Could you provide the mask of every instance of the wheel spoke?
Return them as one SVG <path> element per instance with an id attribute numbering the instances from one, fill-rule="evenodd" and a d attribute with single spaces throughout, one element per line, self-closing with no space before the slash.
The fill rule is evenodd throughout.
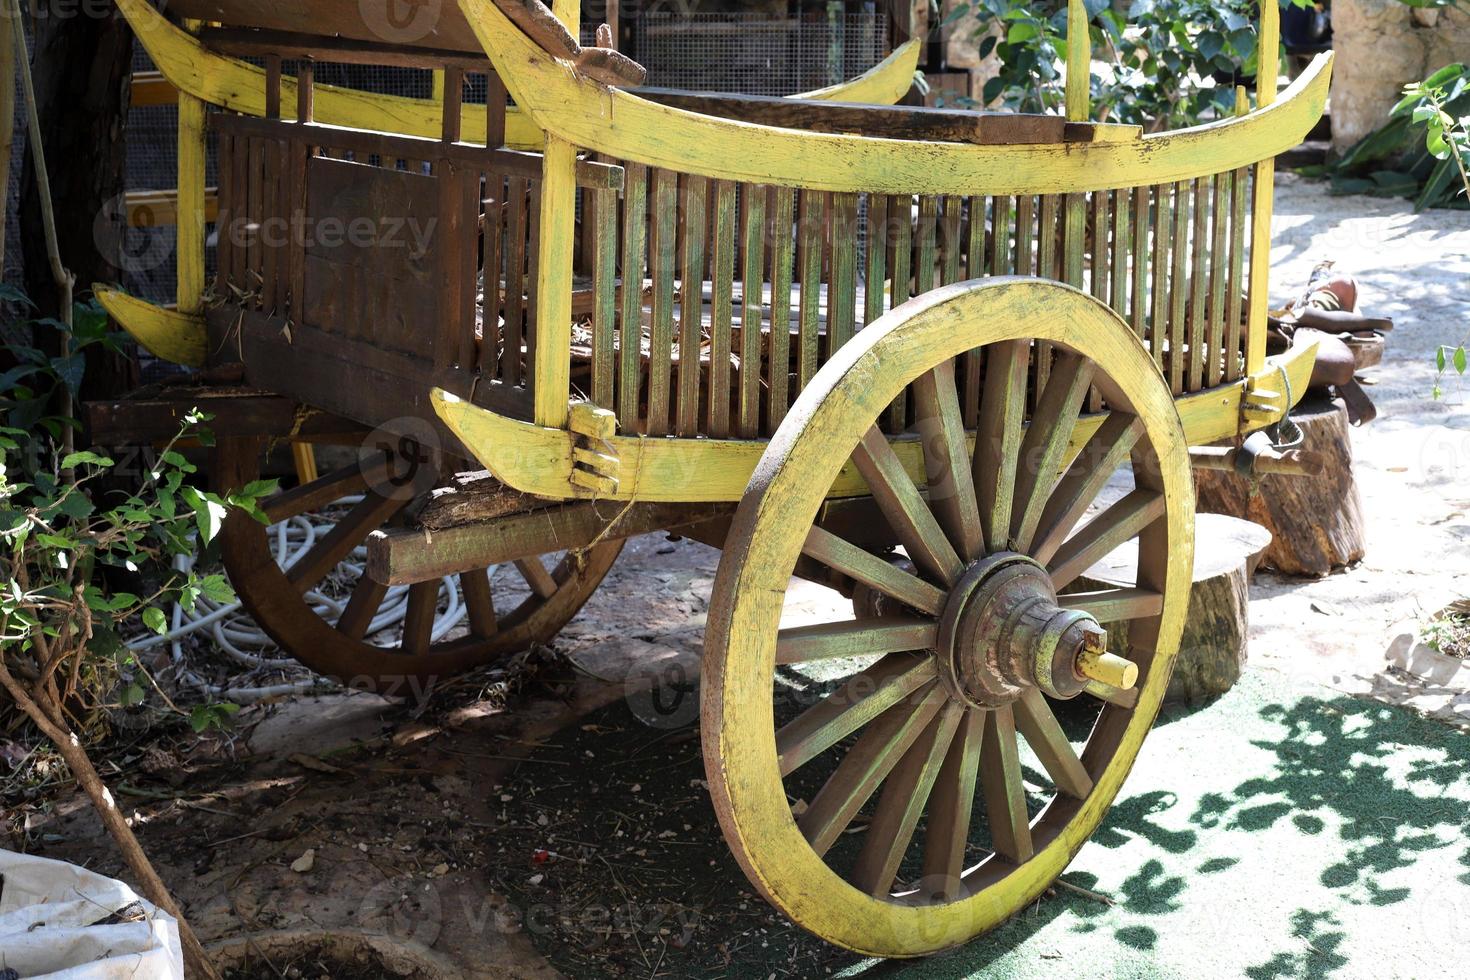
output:
<path id="1" fill-rule="evenodd" d="M 866 481 L 873 496 L 910 558 L 920 569 L 938 581 L 951 584 L 956 580 L 963 566 L 957 553 L 882 432 L 875 425 L 865 436 L 853 455 L 854 462 Z"/>
<path id="2" fill-rule="evenodd" d="M 1001 343 L 987 349 L 986 371 L 972 465 L 972 472 L 989 550 L 995 552 L 1006 550 L 1009 544 L 1016 476 L 1022 438 L 1029 342 L 1020 340 Z"/>
<path id="3" fill-rule="evenodd" d="M 1018 864 L 1030 859 L 1034 854 L 1019 760 L 1014 717 L 1010 706 L 986 711 L 984 739 L 981 752 L 981 779 L 994 850 L 997 854 Z"/>
<path id="4" fill-rule="evenodd" d="M 878 897 L 888 894 L 906 853 L 965 709 L 959 702 L 949 701 L 907 751 L 884 783 L 878 805 L 865 836 L 863 847 L 853 871 L 852 880 L 856 887 Z"/>
<path id="5" fill-rule="evenodd" d="M 935 682 L 916 704 L 909 700 L 893 706 L 866 729 L 798 820 L 798 826 L 818 855 L 825 854 L 935 716 L 947 699 L 945 691 Z"/>
<path id="6" fill-rule="evenodd" d="M 1021 452 L 1012 528 L 1012 539 L 1019 550 L 1025 550 L 1034 535 L 1045 505 L 1057 478 L 1095 371 L 1092 361 L 1070 351 L 1064 351 L 1057 358 L 1024 438 Z"/>
<path id="7" fill-rule="evenodd" d="M 1028 690 L 1015 705 L 1015 719 L 1016 725 L 1054 782 L 1059 791 L 1080 800 L 1086 798 L 1092 790 L 1093 781 L 1081 762 L 1041 692 L 1033 688 Z"/>
<path id="8" fill-rule="evenodd" d="M 539 557 L 532 556 L 524 559 L 520 559 L 513 561 L 515 566 L 534 593 L 542 599 L 548 599 L 555 595 L 557 588 L 557 583 L 551 574 L 546 570 Z"/>
<path id="9" fill-rule="evenodd" d="M 954 362 L 946 361 L 913 384 L 917 414 L 921 424 L 929 504 L 962 558 L 973 561 L 984 554 L 984 534 L 973 478 L 967 463 L 969 453 L 962 412 L 956 388 Z"/>
<path id="10" fill-rule="evenodd" d="M 1148 489 L 1137 489 L 1112 505 L 1079 530 L 1061 546 L 1048 566 L 1055 588 L 1062 589 L 1090 567 L 1163 516 L 1165 512 L 1165 498 L 1162 492 Z"/>
<path id="11" fill-rule="evenodd" d="M 388 586 L 375 580 L 364 574 L 358 580 L 346 607 L 337 622 L 336 627 L 342 634 L 353 640 L 362 640 L 381 605 Z"/>
<path id="12" fill-rule="evenodd" d="M 1115 588 L 1061 595 L 1058 604 L 1065 609 L 1086 611 L 1101 623 L 1111 623 L 1160 615 L 1163 608 L 1163 594 L 1157 591 L 1145 588 Z"/>
<path id="13" fill-rule="evenodd" d="M 936 643 L 937 624 L 931 620 L 887 618 L 872 618 L 783 629 L 778 635 L 776 660 L 778 664 L 796 664 L 845 657 L 905 652 L 932 649 Z"/>
<path id="14" fill-rule="evenodd" d="M 902 656 L 886 658 L 867 670 L 851 677 L 838 689 L 782 727 L 776 734 L 779 767 L 783 778 L 925 685 L 935 681 L 935 669 L 931 659 Z"/>
<path id="15" fill-rule="evenodd" d="M 971 708 L 965 713 L 950 747 L 932 794 L 925 840 L 924 877 L 938 898 L 946 900 L 958 898 L 973 810 L 984 731 L 984 712 Z"/>
<path id="16" fill-rule="evenodd" d="M 1114 411 L 1092 436 L 1054 489 L 1042 512 L 1035 537 L 1028 544 L 1031 556 L 1044 565 L 1049 562 L 1128 455 L 1142 433 L 1142 423 L 1136 416 Z"/>
<path id="17" fill-rule="evenodd" d="M 287 579 L 303 594 L 313 585 L 322 579 L 372 532 L 407 504 L 408 500 L 382 496 L 371 491 L 305 554 L 286 571 Z"/>
<path id="18" fill-rule="evenodd" d="M 315 480 L 276 495 L 261 506 L 272 524 L 328 505 L 343 497 L 359 493 L 387 472 L 389 458 L 382 456 L 370 463 L 354 462 Z"/>
<path id="19" fill-rule="evenodd" d="M 467 610 L 471 633 L 478 638 L 487 638 L 494 635 L 498 630 L 497 618 L 494 608 L 491 586 L 486 569 L 479 569 L 459 574 L 460 586 Z"/>
<path id="20" fill-rule="evenodd" d="M 429 650 L 440 585 L 440 579 L 428 580 L 410 585 L 403 627 L 402 652 L 415 656 L 425 654 Z"/>
<path id="21" fill-rule="evenodd" d="M 1136 707 L 1139 697 L 1138 687 L 1126 690 L 1115 688 L 1095 682 L 1089 682 L 1085 689 L 1087 693 L 1117 707 L 1130 711 Z"/>
<path id="22" fill-rule="evenodd" d="M 873 554 L 820 527 L 812 527 L 803 546 L 803 553 L 856 580 L 872 587 L 888 596 L 923 612 L 938 615 L 944 604 L 946 594 L 933 585 Z"/>

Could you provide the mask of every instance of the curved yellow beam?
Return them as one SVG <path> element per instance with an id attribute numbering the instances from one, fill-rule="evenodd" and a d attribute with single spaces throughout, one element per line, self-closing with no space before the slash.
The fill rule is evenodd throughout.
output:
<path id="1" fill-rule="evenodd" d="M 110 316 L 143 347 L 159 358 L 193 368 L 203 368 L 206 360 L 206 328 L 202 317 L 168 310 L 109 287 L 97 285 L 93 289 L 95 296 Z"/>
<path id="2" fill-rule="evenodd" d="M 823 88 L 790 96 L 795 99 L 888 105 L 895 104 L 908 93 L 912 85 L 922 47 L 920 38 L 913 38 L 897 48 L 889 56 L 861 75 L 851 80 Z"/>
<path id="3" fill-rule="evenodd" d="M 606 442 L 620 464 L 617 488 L 594 494 L 572 483 L 574 437 L 570 432 L 512 419 L 474 405 L 437 388 L 430 400 L 441 420 L 497 479 L 524 493 L 559 499 L 593 496 L 610 499 L 656 502 L 738 502 L 767 445 L 762 440 L 726 440 L 618 435 Z M 1286 370 L 1293 406 L 1305 392 L 1315 358 L 1315 347 L 1293 349 L 1268 361 L 1260 375 L 1175 400 L 1190 445 L 1213 443 L 1274 422 L 1285 412 L 1280 371 Z M 917 435 L 892 439 L 894 450 L 911 476 L 922 486 L 925 479 L 922 445 Z M 850 462 L 843 467 L 830 495 L 834 497 L 855 496 L 868 492 L 860 475 Z M 1079 451 L 1103 420 L 1103 415 L 1084 416 L 1074 431 L 1070 456 Z M 1253 401 L 1270 405 L 1266 412 L 1247 410 Z"/>
<path id="4" fill-rule="evenodd" d="M 517 30 L 489 0 L 456 0 L 517 101 L 542 128 L 574 144 L 624 159 L 723 179 L 843 192 L 865 191 L 894 194 L 1049 194 L 1163 183 L 1226 171 L 1267 159 L 1299 143 L 1320 116 L 1327 96 L 1332 55 L 1320 54 L 1277 103 L 1245 116 L 1132 140 L 1083 143 L 995 145 L 923 142 L 806 132 L 708 116 L 648 101 L 628 92 L 611 89 L 576 73 L 572 66 L 550 57 Z"/>
<path id="5" fill-rule="evenodd" d="M 265 115 L 265 72 L 249 63 L 210 51 L 198 39 L 171 23 L 145 0 L 115 0 L 156 66 L 174 87 L 209 103 L 248 115 Z M 433 100 L 375 94 L 328 85 L 315 86 L 315 119 L 323 124 L 438 139 L 442 133 L 442 104 Z M 916 40 L 901 47 L 882 63 L 848 83 L 792 97 L 798 98 L 892 104 L 908 90 L 920 50 Z M 542 133 L 524 112 L 512 106 L 506 116 L 506 143 L 512 149 L 539 151 L 545 141 Z M 468 142 L 483 142 L 487 131 L 484 107 L 468 105 L 462 108 L 461 137 Z M 296 86 L 293 77 L 282 77 L 282 105 L 290 112 L 296 104 Z"/>

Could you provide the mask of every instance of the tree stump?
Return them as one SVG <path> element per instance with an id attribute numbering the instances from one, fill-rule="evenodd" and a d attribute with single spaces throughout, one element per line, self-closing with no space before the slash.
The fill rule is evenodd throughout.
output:
<path id="1" fill-rule="evenodd" d="M 1259 525 L 1223 515 L 1201 514 L 1197 522 L 1194 570 L 1187 616 L 1179 651 L 1165 699 L 1169 703 L 1194 704 L 1228 691 L 1240 676 L 1247 658 L 1249 579 L 1259 558 L 1270 543 L 1271 534 Z M 1082 591 L 1133 586 L 1136 581 L 1137 545 L 1133 542 L 1116 550 L 1077 580 Z M 1110 625 L 1110 649 L 1126 657 L 1126 624 Z"/>
<path id="2" fill-rule="evenodd" d="M 1346 410 L 1340 402 L 1311 394 L 1291 413 L 1304 435 L 1303 449 L 1323 454 L 1327 466 L 1320 476 L 1265 476 L 1257 485 L 1231 472 L 1195 471 L 1199 510 L 1244 518 L 1264 526 L 1274 536 L 1262 564 L 1286 574 L 1319 577 L 1360 559 L 1365 555 L 1364 521 L 1360 496 L 1353 476 L 1350 431 Z"/>

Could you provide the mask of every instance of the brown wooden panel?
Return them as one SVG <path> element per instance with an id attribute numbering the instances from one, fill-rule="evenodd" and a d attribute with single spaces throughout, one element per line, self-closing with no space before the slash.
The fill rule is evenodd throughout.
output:
<path id="1" fill-rule="evenodd" d="M 168 0 L 169 14 L 239 28 L 251 28 L 318 37 L 324 45 L 336 37 L 368 42 L 402 50 L 425 48 L 482 54 L 483 50 L 456 3 L 393 4 L 389 3 L 361 3 L 357 0 L 314 0 L 309 4 L 291 4 L 268 0 Z"/>
<path id="2" fill-rule="evenodd" d="M 303 315 L 297 329 L 315 328 L 340 333 L 342 323 L 367 332 L 378 347 L 431 359 L 436 342 L 440 294 L 436 263 L 442 238 L 424 227 L 424 219 L 438 212 L 438 184 L 432 177 L 315 157 L 308 162 L 306 179 L 305 296 Z M 354 281 L 372 284 L 374 301 L 366 304 Z"/>

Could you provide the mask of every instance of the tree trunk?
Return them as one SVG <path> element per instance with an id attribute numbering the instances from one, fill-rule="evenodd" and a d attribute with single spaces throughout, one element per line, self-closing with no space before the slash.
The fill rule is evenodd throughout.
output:
<path id="1" fill-rule="evenodd" d="M 94 4 L 78 6 L 74 0 L 30 0 L 34 30 L 31 61 L 41 135 L 56 211 L 57 238 L 63 263 L 76 275 L 78 295 L 85 296 L 95 282 L 114 283 L 121 279 L 122 236 L 126 223 L 124 123 L 129 104 L 133 39 L 130 27 L 113 6 Z M 48 259 L 33 155 L 35 148 L 28 143 L 20 199 L 21 248 L 25 270 L 25 288 L 44 316 L 60 317 L 60 293 Z M 137 383 L 132 358 L 108 354 L 95 347 L 89 349 L 83 397 L 116 397 Z M 39 346 L 55 349 L 60 339 L 49 329 L 36 338 Z"/>
<path id="2" fill-rule="evenodd" d="M 1232 515 L 1259 523 L 1274 534 L 1262 564 L 1287 574 L 1320 577 L 1363 557 L 1366 549 L 1362 503 L 1353 476 L 1350 431 L 1346 411 L 1339 402 L 1311 394 L 1291 413 L 1304 435 L 1303 449 L 1324 455 L 1327 469 L 1319 476 L 1265 476 L 1256 487 L 1235 473 L 1195 471 L 1199 510 Z"/>

